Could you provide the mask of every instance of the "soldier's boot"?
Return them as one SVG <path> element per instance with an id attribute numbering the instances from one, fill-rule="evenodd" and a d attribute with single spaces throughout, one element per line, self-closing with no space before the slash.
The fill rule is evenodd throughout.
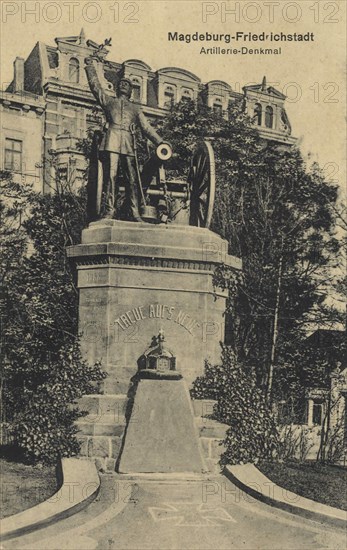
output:
<path id="1" fill-rule="evenodd" d="M 107 197 L 103 194 L 101 202 L 101 206 L 100 217 L 102 219 L 114 219 L 115 215 L 115 209 L 113 205 L 113 196 L 108 195 Z"/>
<path id="2" fill-rule="evenodd" d="M 139 222 L 143 221 L 140 215 L 139 208 L 139 191 L 138 184 L 135 178 L 130 183 L 130 188 L 129 199 L 130 207 L 131 221 Z"/>

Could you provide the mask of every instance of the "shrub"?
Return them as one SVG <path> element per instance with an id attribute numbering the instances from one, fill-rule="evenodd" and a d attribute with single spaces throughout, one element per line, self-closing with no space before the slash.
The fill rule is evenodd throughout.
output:
<path id="1" fill-rule="evenodd" d="M 3 221 L 0 232 L 4 245 L 0 251 L 0 276 L 3 286 L 2 303 L 4 314 L 1 319 L 1 351 L 4 358 L 1 367 L 1 397 L 3 413 L 2 418 L 15 443 L 23 451 L 26 458 L 35 462 L 54 463 L 58 457 L 76 454 L 79 449 L 74 421 L 83 414 L 78 408 L 76 400 L 83 395 L 99 391 L 98 386 L 105 375 L 100 368 L 100 364 L 88 365 L 82 360 L 77 333 L 78 329 L 78 292 L 74 283 L 74 277 L 66 257 L 66 246 L 79 242 L 81 230 L 85 224 L 85 198 L 82 193 L 76 194 L 68 190 L 59 190 L 51 195 L 40 195 L 33 192 L 30 187 L 13 183 L 9 173 L 0 174 L 4 199 L 1 209 Z"/>
<path id="2" fill-rule="evenodd" d="M 214 399 L 218 402 L 215 404 L 213 418 L 230 426 L 227 432 L 224 442 L 226 449 L 221 458 L 221 462 L 233 464 L 256 462 L 260 459 L 272 458 L 278 454 L 279 436 L 276 424 L 271 411 L 266 403 L 264 394 L 257 386 L 253 371 L 249 368 L 245 368 L 236 361 L 233 353 L 230 348 L 224 346 L 222 356 L 222 364 L 215 366 L 206 363 L 205 373 L 204 377 L 198 377 L 193 386 L 192 397 L 198 399 Z"/>
<path id="3" fill-rule="evenodd" d="M 305 426 L 290 424 L 285 424 L 280 431 L 280 441 L 278 457 L 280 460 L 285 461 L 297 460 L 300 462 L 306 461 L 309 453 L 314 445 L 312 437 L 312 429 Z"/>
<path id="4" fill-rule="evenodd" d="M 36 365 L 41 371 L 41 376 L 31 384 L 27 384 L 22 387 L 11 385 L 11 378 L 7 383 L 7 396 L 8 402 L 12 401 L 12 410 L 8 424 L 9 432 L 16 444 L 21 450 L 22 456 L 31 462 L 40 462 L 53 465 L 59 458 L 78 454 L 80 446 L 76 437 L 77 429 L 74 422 L 85 413 L 77 407 L 77 400 L 85 394 L 98 393 L 100 389 L 100 382 L 107 375 L 101 371 L 99 362 L 90 367 L 82 358 L 79 348 L 79 343 L 77 339 L 72 345 L 62 347 L 55 359 L 51 359 L 44 365 Z"/>

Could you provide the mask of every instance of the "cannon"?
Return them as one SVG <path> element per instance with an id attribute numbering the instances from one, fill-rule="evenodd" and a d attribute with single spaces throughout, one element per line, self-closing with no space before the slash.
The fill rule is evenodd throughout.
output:
<path id="1" fill-rule="evenodd" d="M 211 222 L 215 193 L 215 164 L 213 148 L 209 140 L 198 142 L 193 152 L 188 175 L 186 180 L 180 179 L 167 178 L 165 166 L 172 156 L 172 149 L 168 143 L 161 143 L 144 163 L 142 168 L 137 164 L 142 199 L 141 216 L 144 221 L 151 223 L 164 223 L 176 221 L 178 212 L 186 211 L 186 222 L 190 225 L 208 228 Z M 102 135 L 98 130 L 94 135 L 91 152 L 91 156 L 87 189 L 87 207 L 89 220 L 97 219 L 100 211 L 102 182 L 102 167 L 99 158 L 98 150 Z M 120 192 L 125 190 L 120 186 Z"/>

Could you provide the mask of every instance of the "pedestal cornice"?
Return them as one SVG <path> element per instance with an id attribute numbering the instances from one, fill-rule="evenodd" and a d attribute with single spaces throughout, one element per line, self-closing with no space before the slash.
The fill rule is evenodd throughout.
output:
<path id="1" fill-rule="evenodd" d="M 76 266 L 97 265 L 103 265 L 142 266 L 148 268 L 155 268 L 193 270 L 212 272 L 218 264 L 225 264 L 237 270 L 242 269 L 242 263 L 240 259 L 228 254 L 228 242 L 207 229 L 189 226 L 182 226 L 176 225 L 166 226 L 110 220 L 102 220 L 91 224 L 82 233 L 82 244 L 68 247 L 67 252 L 68 257 L 75 262 Z"/>

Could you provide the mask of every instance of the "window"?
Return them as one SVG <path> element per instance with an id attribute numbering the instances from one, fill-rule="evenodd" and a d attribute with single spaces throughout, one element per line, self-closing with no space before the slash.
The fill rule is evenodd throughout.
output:
<path id="1" fill-rule="evenodd" d="M 22 168 L 22 141 L 9 138 L 6 138 L 5 141 L 5 167 L 4 165 L 5 170 L 20 172 Z"/>
<path id="2" fill-rule="evenodd" d="M 255 104 L 254 113 L 254 119 L 257 125 L 260 126 L 261 126 L 262 122 L 262 108 L 261 104 L 257 103 Z"/>
<path id="3" fill-rule="evenodd" d="M 139 80 L 140 79 L 134 78 L 132 81 L 132 97 L 133 101 L 138 102 L 140 102 L 142 98 L 141 88 L 141 84 Z"/>
<path id="4" fill-rule="evenodd" d="M 219 99 L 215 99 L 213 105 L 213 109 L 214 113 L 221 116 L 223 114 L 223 110 L 222 101 Z"/>
<path id="5" fill-rule="evenodd" d="M 164 95 L 164 106 L 169 108 L 173 105 L 175 96 L 175 92 L 173 87 L 172 86 L 168 86 L 165 88 Z"/>
<path id="6" fill-rule="evenodd" d="M 73 83 L 79 83 L 79 63 L 78 59 L 74 58 L 71 58 L 69 62 L 69 81 Z"/>
<path id="7" fill-rule="evenodd" d="M 269 128 L 272 128 L 273 126 L 273 109 L 271 106 L 267 106 L 266 108 L 265 115 L 265 126 Z"/>
<path id="8" fill-rule="evenodd" d="M 62 113 L 61 122 L 61 131 L 64 133 L 68 133 L 73 136 L 77 136 L 77 110 L 72 108 L 64 108 Z"/>
<path id="9" fill-rule="evenodd" d="M 314 425 L 320 425 L 322 424 L 323 412 L 323 407 L 322 403 L 316 402 L 314 402 L 313 405 L 313 415 L 312 420 Z"/>
<path id="10" fill-rule="evenodd" d="M 190 90 L 183 90 L 181 100 L 184 101 L 188 101 L 192 99 L 192 94 Z"/>

